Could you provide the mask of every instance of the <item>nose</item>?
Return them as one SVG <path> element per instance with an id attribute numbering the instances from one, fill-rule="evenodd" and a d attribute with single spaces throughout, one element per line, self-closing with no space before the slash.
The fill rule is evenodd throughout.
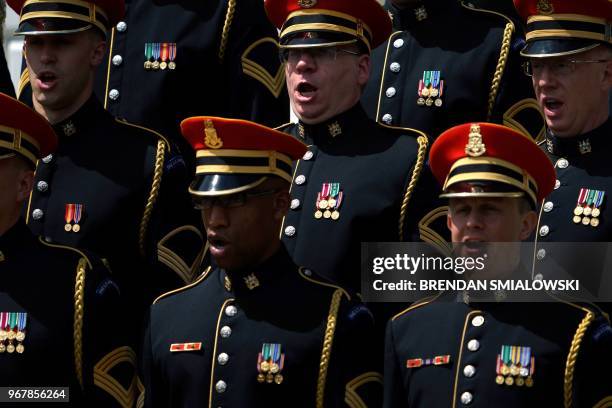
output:
<path id="1" fill-rule="evenodd" d="M 296 70 L 300 72 L 312 71 L 316 69 L 316 61 L 314 57 L 306 50 L 302 50 L 295 64 Z"/>
<path id="2" fill-rule="evenodd" d="M 469 229 L 478 229 L 482 228 L 483 224 L 482 223 L 482 218 L 478 212 L 473 210 L 471 211 L 470 211 L 467 217 L 466 223 L 466 227 Z"/>
<path id="3" fill-rule="evenodd" d="M 56 55 L 54 47 L 50 44 L 45 42 L 41 47 L 40 50 L 40 62 L 44 64 L 48 64 L 52 63 L 56 61 Z"/>
<path id="4" fill-rule="evenodd" d="M 212 207 L 209 209 L 202 210 L 202 215 L 204 223 L 206 228 L 212 227 L 214 228 L 223 227 L 227 227 L 229 224 L 228 210 L 214 203 Z"/>
<path id="5" fill-rule="evenodd" d="M 545 65 L 538 70 L 537 74 L 534 73 L 534 81 L 536 86 L 542 88 L 552 86 L 556 83 L 556 76 L 550 66 Z"/>

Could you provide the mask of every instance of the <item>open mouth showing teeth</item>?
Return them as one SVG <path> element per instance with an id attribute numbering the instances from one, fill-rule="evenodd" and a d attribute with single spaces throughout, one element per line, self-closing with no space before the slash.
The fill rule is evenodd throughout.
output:
<path id="1" fill-rule="evenodd" d="M 312 93 L 316 92 L 317 88 L 314 86 L 308 83 L 304 82 L 305 83 L 300 83 L 297 88 L 298 93 L 302 94 L 300 95 L 308 96 L 312 95 Z"/>
<path id="2" fill-rule="evenodd" d="M 552 98 L 548 98 L 544 101 L 544 105 L 547 109 L 554 110 L 560 108 L 563 104 L 564 103 L 560 101 Z"/>

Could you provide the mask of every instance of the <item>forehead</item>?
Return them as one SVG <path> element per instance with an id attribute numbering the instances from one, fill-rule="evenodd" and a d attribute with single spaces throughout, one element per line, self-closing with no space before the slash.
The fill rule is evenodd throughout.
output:
<path id="1" fill-rule="evenodd" d="M 464 207 L 477 208 L 485 206 L 505 207 L 509 207 L 514 206 L 518 199 L 506 197 L 451 197 L 449 200 L 449 206 L 451 209 L 459 207 Z"/>

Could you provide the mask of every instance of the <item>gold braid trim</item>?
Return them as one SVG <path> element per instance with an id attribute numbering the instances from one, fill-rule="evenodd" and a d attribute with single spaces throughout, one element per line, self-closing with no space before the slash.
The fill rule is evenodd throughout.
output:
<path id="1" fill-rule="evenodd" d="M 572 340 L 566 363 L 564 378 L 564 408 L 572 408 L 573 384 L 575 366 L 582 340 L 589 326 L 594 319 L 595 314 L 587 309 L 587 313 L 579 325 Z"/>
<path id="2" fill-rule="evenodd" d="M 220 63 L 223 63 L 231 26 L 232 21 L 235 13 L 236 4 L 236 0 L 229 0 L 222 33 L 221 37 L 221 41 L 219 49 L 219 53 L 218 55 Z"/>
<path id="3" fill-rule="evenodd" d="M 399 225 L 399 241 L 404 241 L 404 223 L 406 216 L 407 208 L 413 191 L 418 181 L 425 159 L 428 143 L 427 137 L 423 136 L 419 136 L 417 140 L 419 147 L 417 155 L 417 159 L 412 174 L 411 179 L 404 195 L 400 210 Z"/>
<path id="4" fill-rule="evenodd" d="M 155 162 L 154 174 L 151 189 L 140 225 L 139 234 L 139 245 L 141 256 L 145 257 L 145 241 L 149 222 L 151 218 L 153 210 L 159 194 L 163 172 L 163 165 L 165 160 L 166 144 L 166 140 L 158 140 L 156 157 Z"/>
<path id="5" fill-rule="evenodd" d="M 612 407 L 612 396 L 608 396 L 606 397 L 605 397 L 593 406 L 593 408 L 607 408 Z"/>
<path id="6" fill-rule="evenodd" d="M 74 292 L 74 311 L 73 332 L 74 354 L 74 361 L 76 375 L 82 390 L 83 388 L 82 345 L 83 322 L 84 312 L 84 294 L 86 269 L 88 261 L 84 258 L 81 258 L 78 263 L 77 267 Z"/>
<path id="7" fill-rule="evenodd" d="M 344 291 L 341 289 L 336 289 L 333 294 L 330 306 L 324 338 L 319 369 L 319 374 L 317 382 L 316 401 L 316 408 L 324 408 L 324 397 L 327 375 L 331 354 L 334 336 L 336 327 L 337 317 L 341 299 Z"/>
<path id="8" fill-rule="evenodd" d="M 501 81 L 507 61 L 510 48 L 511 40 L 514 30 L 514 24 L 509 21 L 506 25 L 504 30 L 500 54 L 492 82 L 488 100 L 487 122 L 491 120 L 496 98 L 498 93 Z"/>

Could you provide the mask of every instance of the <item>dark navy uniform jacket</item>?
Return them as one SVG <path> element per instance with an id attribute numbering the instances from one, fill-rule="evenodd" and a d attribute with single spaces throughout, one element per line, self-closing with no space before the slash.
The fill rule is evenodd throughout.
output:
<path id="1" fill-rule="evenodd" d="M 13 97 L 15 96 L 14 90 L 9 73 L 4 53 L 4 49 L 0 46 L 0 93 L 3 93 Z"/>
<path id="2" fill-rule="evenodd" d="M 380 407 L 382 394 L 381 378 L 377 370 L 378 359 L 382 351 L 373 347 L 371 330 L 373 323 L 370 313 L 352 293 L 319 278 L 310 270 L 297 267 L 290 259 L 285 249 L 281 248 L 275 255 L 254 268 L 236 273 L 228 273 L 221 269 L 208 269 L 194 284 L 162 296 L 153 304 L 144 346 L 145 406 L 150 407 L 274 407 Z M 258 381 L 258 357 L 264 343 L 281 345 L 280 353 L 284 355 L 281 371 L 283 382 Z"/>
<path id="3" fill-rule="evenodd" d="M 93 95 L 75 114 L 53 127 L 60 139 L 57 152 L 39 161 L 35 178 L 35 186 L 27 206 L 27 222 L 32 231 L 49 241 L 91 250 L 108 261 L 118 283 L 136 303 L 140 301 L 142 308 L 163 291 L 181 286 L 192 279 L 191 267 L 179 258 L 174 251 L 168 249 L 178 228 L 191 221 L 191 204 L 186 190 L 187 178 L 183 161 L 176 155 L 165 139 L 155 132 L 116 120 L 103 108 Z M 66 204 L 83 204 L 78 232 L 66 231 Z M 201 243 L 198 230 L 185 228 L 183 233 L 194 237 L 194 246 L 183 246 L 175 251 L 182 254 L 189 250 L 198 251 Z M 163 273 L 160 267 L 165 264 Z"/>
<path id="4" fill-rule="evenodd" d="M 596 312 L 587 307 L 559 301 L 547 303 L 470 303 L 456 302 L 450 294 L 440 298 L 417 303 L 395 317 L 388 323 L 385 356 L 385 407 L 428 407 L 567 407 L 565 399 L 574 407 L 607 406 L 612 399 L 612 380 L 599 370 L 612 364 L 612 331 L 608 321 Z M 504 375 L 502 384 L 498 383 L 498 357 L 502 352 L 502 346 L 530 347 L 530 354 L 534 359 L 530 387 L 526 376 L 517 382 L 518 376 Z M 441 364 L 415 364 L 415 359 L 432 359 L 448 355 L 448 362 Z M 508 386 L 506 377 L 514 377 Z"/>
<path id="5" fill-rule="evenodd" d="M 551 262 L 577 277 L 593 295 L 606 296 L 608 300 L 612 294 L 612 271 L 606 243 L 612 241 L 612 207 L 609 203 L 612 192 L 612 164 L 608 155 L 612 145 L 612 120 L 608 119 L 605 123 L 589 132 L 575 137 L 564 138 L 556 137 L 548 132 L 541 146 L 548 154 L 555 167 L 557 178 L 555 189 L 543 202 L 540 208 L 538 225 L 535 236 L 535 255 L 533 273 L 545 275 L 554 268 Z M 600 221 L 583 223 L 584 215 L 579 216 L 576 224 L 574 211 L 578 204 L 581 188 L 605 192 L 603 200 L 599 208 L 600 214 L 596 217 L 586 217 L 590 219 L 596 218 Z M 574 243 L 582 243 L 575 251 L 568 250 L 566 245 L 556 248 L 550 246 L 553 242 Z"/>
<path id="6" fill-rule="evenodd" d="M 135 367 L 135 353 L 127 344 L 125 312 L 121 306 L 119 289 L 100 259 L 73 248 L 49 244 L 33 235 L 21 220 L 0 238 L 0 312 L 27 313 L 22 353 L 8 351 L 8 339 L 3 342 L 5 349 L 0 355 L 0 385 L 14 387 L 69 387 L 70 404 L 60 404 L 64 406 L 87 407 L 131 407 L 134 401 Z M 18 344 L 13 340 L 13 348 Z"/>
<path id="7" fill-rule="evenodd" d="M 434 139 L 445 130 L 456 125 L 473 121 L 483 121 L 503 123 L 535 138 L 543 136 L 544 123 L 535 101 L 530 79 L 523 74 L 519 53 L 524 43 L 521 27 L 510 18 L 500 13 L 478 8 L 471 3 L 454 0 L 422 0 L 401 11 L 391 4 L 387 5 L 396 29 L 387 42 L 375 49 L 372 55 L 372 73 L 363 95 L 362 102 L 369 116 L 382 123 L 422 130 Z M 440 80 L 444 82 L 441 97 L 425 97 L 423 101 L 432 100 L 422 105 L 417 105 L 419 81 L 423 79 L 424 71 L 440 71 Z M 439 98 L 442 104 L 438 107 L 434 102 Z"/>
<path id="8" fill-rule="evenodd" d="M 224 0 L 206 1 L 184 0 L 127 0 L 125 18 L 109 34 L 109 51 L 106 61 L 100 66 L 95 91 L 106 108 L 115 116 L 157 130 L 176 144 L 184 143 L 180 133 L 179 124 L 181 120 L 192 116 L 203 115 L 242 118 L 273 126 L 286 122 L 288 115 L 288 102 L 283 68 L 278 58 L 276 30 L 267 19 L 261 0 Z M 175 69 L 144 70 L 145 43 L 176 43 Z"/>
<path id="9" fill-rule="evenodd" d="M 291 124 L 280 129 L 305 142 L 308 146 L 308 152 L 295 166 L 293 181 L 290 193 L 292 198 L 291 208 L 285 219 L 281 233 L 285 244 L 296 263 L 309 267 L 326 277 L 357 291 L 360 291 L 360 264 L 361 242 L 379 242 L 411 240 L 416 236 L 417 221 L 432 204 L 436 197 L 437 185 L 424 165 L 428 147 L 428 137 L 417 130 L 392 128 L 376 123 L 367 117 L 359 103 L 347 111 L 323 123 L 315 125 Z M 339 183 L 343 195 L 338 218 L 315 218 L 317 197 L 324 183 Z"/>

